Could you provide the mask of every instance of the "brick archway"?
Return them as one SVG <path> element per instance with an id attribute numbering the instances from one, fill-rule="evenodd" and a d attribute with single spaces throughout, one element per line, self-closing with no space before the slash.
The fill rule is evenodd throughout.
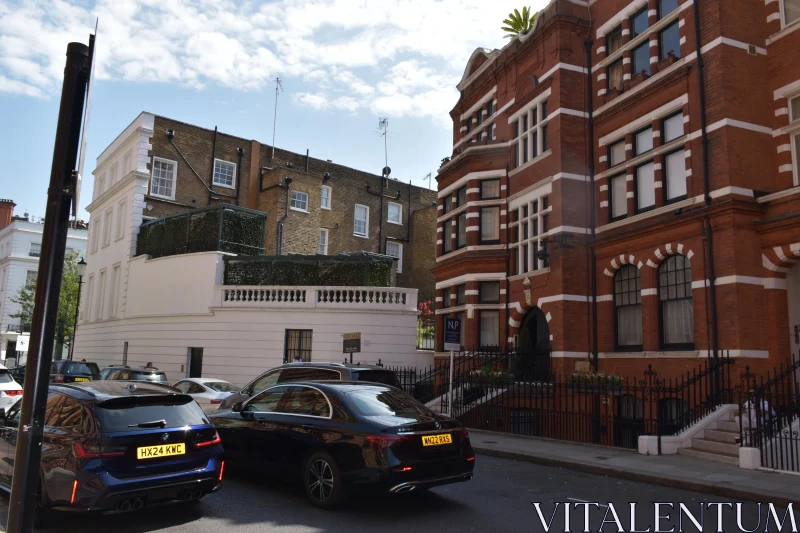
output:
<path id="1" fill-rule="evenodd" d="M 631 254 L 621 254 L 617 257 L 612 258 L 609 262 L 609 267 L 604 268 L 604 274 L 613 278 L 618 270 L 627 265 L 635 265 L 640 271 L 643 266 L 643 262 Z"/>
<path id="2" fill-rule="evenodd" d="M 647 265 L 653 268 L 658 268 L 663 261 L 668 257 L 672 255 L 684 255 L 691 260 L 694 255 L 693 250 L 689 249 L 682 243 L 667 243 L 653 251 L 652 258 L 647 259 Z"/>
<path id="3" fill-rule="evenodd" d="M 769 271 L 769 277 L 785 278 L 789 270 L 796 264 L 800 263 L 800 242 L 792 244 L 777 246 L 762 252 L 762 266 Z"/>

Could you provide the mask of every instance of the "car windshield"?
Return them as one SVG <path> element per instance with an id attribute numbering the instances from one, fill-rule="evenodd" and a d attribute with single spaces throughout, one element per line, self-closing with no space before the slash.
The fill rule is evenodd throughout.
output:
<path id="1" fill-rule="evenodd" d="M 0 384 L 14 382 L 13 377 L 9 374 L 8 370 L 3 369 L 1 370 L 0 371 Z"/>
<path id="2" fill-rule="evenodd" d="M 109 400 L 97 405 L 95 410 L 101 431 L 110 432 L 152 430 L 154 426 L 146 424 L 150 422 L 165 421 L 163 428 L 173 428 L 209 424 L 202 410 L 191 397 L 181 395 L 173 397 L 152 395 L 153 396 L 125 397 Z M 138 426 L 145 423 L 145 427 Z"/>
<path id="3" fill-rule="evenodd" d="M 358 370 L 353 372 L 354 377 L 356 380 L 373 382 L 396 386 L 397 382 L 396 377 L 394 372 L 389 370 Z"/>
<path id="4" fill-rule="evenodd" d="M 363 416 L 397 416 L 401 417 L 430 416 L 435 416 L 428 408 L 411 397 L 400 391 L 376 388 L 372 389 L 361 389 L 347 393 L 346 398 L 350 406 Z"/>
<path id="5" fill-rule="evenodd" d="M 205 382 L 204 385 L 209 388 L 215 391 L 220 392 L 226 393 L 230 392 L 231 393 L 240 391 L 237 387 L 230 383 L 221 381 L 219 382 Z"/>
<path id="6" fill-rule="evenodd" d="M 155 382 L 167 382 L 167 376 L 162 372 L 157 373 L 143 372 L 133 372 L 133 379 L 136 380 Z"/>
<path id="7" fill-rule="evenodd" d="M 96 363 L 72 363 L 66 365 L 64 369 L 64 375 L 76 375 L 97 377 L 100 373 L 99 368 Z"/>

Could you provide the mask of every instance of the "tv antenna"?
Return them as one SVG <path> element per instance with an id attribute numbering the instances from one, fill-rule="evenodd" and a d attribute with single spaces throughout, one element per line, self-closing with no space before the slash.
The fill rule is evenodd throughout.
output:
<path id="1" fill-rule="evenodd" d="M 388 117 L 379 117 L 378 129 L 383 130 L 381 134 L 384 138 L 385 152 L 385 167 L 388 168 L 388 145 L 387 141 L 388 135 Z"/>
<path id="2" fill-rule="evenodd" d="M 432 177 L 432 173 L 429 172 L 423 179 L 423 181 L 426 180 L 428 180 L 429 184 L 429 190 L 431 189 Z"/>
<path id="3" fill-rule="evenodd" d="M 276 90 L 274 114 L 273 133 L 272 147 L 271 158 L 274 159 L 275 155 L 275 142 L 276 132 L 277 110 L 278 98 L 279 90 L 283 92 L 283 89 L 280 78 L 276 77 L 275 79 L 276 83 Z"/>

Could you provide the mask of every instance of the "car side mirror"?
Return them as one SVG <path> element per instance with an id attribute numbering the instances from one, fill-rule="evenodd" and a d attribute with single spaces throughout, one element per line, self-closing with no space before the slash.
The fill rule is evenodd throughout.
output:
<path id="1" fill-rule="evenodd" d="M 235 403 L 234 404 L 232 407 L 232 411 L 235 412 L 240 412 L 242 411 L 243 403 L 244 402 L 240 401 Z"/>

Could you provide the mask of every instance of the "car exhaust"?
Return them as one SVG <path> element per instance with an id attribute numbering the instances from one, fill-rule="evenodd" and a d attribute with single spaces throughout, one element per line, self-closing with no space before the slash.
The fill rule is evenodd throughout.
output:
<path id="1" fill-rule="evenodd" d="M 181 492 L 179 499 L 182 501 L 187 502 L 192 500 L 192 491 L 190 490 L 185 490 Z"/>
<path id="2" fill-rule="evenodd" d="M 199 499 L 203 496 L 203 492 L 202 489 L 198 489 L 200 488 L 196 489 L 192 492 L 192 499 L 196 499 L 195 500 Z"/>
<path id="3" fill-rule="evenodd" d="M 122 499 L 124 500 L 119 501 L 117 505 L 117 510 L 121 512 L 127 512 L 131 510 L 132 506 L 131 500 L 127 499 Z"/>
<path id="4" fill-rule="evenodd" d="M 142 498 L 136 498 L 133 502 L 131 506 L 132 511 L 137 511 L 143 508 L 144 506 L 144 502 Z"/>
<path id="5" fill-rule="evenodd" d="M 391 493 L 399 494 L 403 494 L 408 493 L 416 489 L 416 484 L 401 484 L 390 489 Z"/>

